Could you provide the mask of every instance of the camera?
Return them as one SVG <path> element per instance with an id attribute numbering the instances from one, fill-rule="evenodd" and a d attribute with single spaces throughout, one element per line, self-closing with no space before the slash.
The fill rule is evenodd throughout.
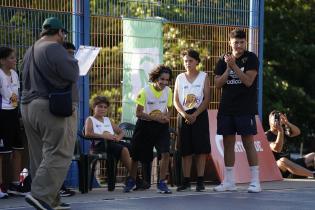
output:
<path id="1" fill-rule="evenodd" d="M 275 112 L 274 115 L 274 124 L 279 124 L 280 122 L 280 114 L 282 113 L 278 112 Z"/>

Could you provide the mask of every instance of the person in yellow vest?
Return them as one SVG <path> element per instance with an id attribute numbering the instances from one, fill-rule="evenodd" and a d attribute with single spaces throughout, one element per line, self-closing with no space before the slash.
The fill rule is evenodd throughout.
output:
<path id="1" fill-rule="evenodd" d="M 136 185 L 136 180 L 135 182 L 137 171 L 138 161 L 145 162 L 149 162 L 153 160 L 153 147 L 155 147 L 157 151 L 161 156 L 160 173 L 160 179 L 157 185 L 157 192 L 169 194 L 173 192 L 168 188 L 165 180 L 169 162 L 169 155 L 170 141 L 169 126 L 170 114 L 169 110 L 172 105 L 172 91 L 168 86 L 169 83 L 172 77 L 172 72 L 170 68 L 163 65 L 158 65 L 150 74 L 150 81 L 149 85 L 143 88 L 138 95 L 136 102 L 137 106 L 136 111 L 136 115 L 138 118 L 132 140 L 132 163 L 131 176 L 127 179 L 125 189 L 124 187 L 124 192 L 130 192 Z"/>
<path id="2" fill-rule="evenodd" d="M 209 79 L 208 78 L 207 73 L 197 70 L 197 67 L 200 62 L 199 53 L 194 50 L 190 49 L 183 52 L 182 55 L 184 65 L 186 72 L 180 74 L 176 77 L 174 96 L 174 105 L 179 114 L 178 115 L 179 141 L 182 158 L 183 171 L 184 179 L 182 185 L 177 188 L 177 191 L 187 191 L 191 190 L 190 179 L 192 160 L 192 155 L 195 155 L 196 159 L 197 175 L 197 180 L 196 191 L 205 191 L 204 180 L 204 174 L 206 159 L 211 150 L 209 132 L 209 123 L 207 110 L 210 99 Z"/>

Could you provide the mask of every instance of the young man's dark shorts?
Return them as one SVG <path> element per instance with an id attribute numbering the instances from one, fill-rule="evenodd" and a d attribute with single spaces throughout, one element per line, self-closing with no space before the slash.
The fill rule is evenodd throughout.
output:
<path id="1" fill-rule="evenodd" d="M 23 142 L 21 137 L 20 134 L 20 126 L 18 112 L 18 108 L 10 110 L 6 110 L 0 109 L 0 154 L 10 153 L 14 150 L 23 150 L 24 148 Z"/>
<path id="2" fill-rule="evenodd" d="M 126 147 L 129 151 L 129 152 L 131 151 L 131 147 L 130 143 L 122 141 L 113 141 L 107 140 L 107 146 L 106 151 L 108 154 L 112 154 L 117 160 L 120 160 L 121 158 L 121 153 L 123 149 L 124 148 Z M 92 152 L 95 153 L 100 153 L 105 151 L 105 145 L 103 141 L 99 142 L 98 142 L 93 146 L 92 147 Z"/>
<path id="3" fill-rule="evenodd" d="M 149 162 L 153 160 L 153 147 L 157 150 L 158 154 L 168 153 L 170 149 L 170 139 L 169 126 L 167 122 L 163 124 L 158 122 L 152 121 L 147 121 L 138 119 L 135 127 L 134 133 L 131 144 L 132 144 L 132 159 L 136 161 Z"/>
<path id="4" fill-rule="evenodd" d="M 179 134 L 180 142 L 179 140 L 180 148 L 180 149 L 182 156 L 186 156 L 194 154 L 209 154 L 211 151 L 210 140 L 209 127 L 209 123 L 207 109 L 197 116 L 196 121 L 192 124 L 191 125 L 186 123 L 184 118 L 183 118 L 179 113 L 177 117 L 178 123 Z M 187 110 L 186 113 L 190 114 L 194 113 L 197 109 L 190 109 L 192 110 Z"/>
<path id="5" fill-rule="evenodd" d="M 236 135 L 234 134 L 246 136 L 247 135 L 256 135 L 257 131 L 255 115 L 228 115 L 218 114 L 217 119 L 217 134 L 220 135 Z"/>

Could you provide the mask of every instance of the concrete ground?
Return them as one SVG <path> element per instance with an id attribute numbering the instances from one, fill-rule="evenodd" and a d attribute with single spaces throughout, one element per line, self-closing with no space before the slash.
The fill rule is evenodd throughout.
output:
<path id="1" fill-rule="evenodd" d="M 207 185 L 207 192 L 185 192 L 177 193 L 175 187 L 171 188 L 174 194 L 167 195 L 156 193 L 155 186 L 152 186 L 150 190 L 142 191 L 136 191 L 129 193 L 122 193 L 122 186 L 118 186 L 114 192 L 109 192 L 104 188 L 94 189 L 85 195 L 78 192 L 75 196 L 71 197 L 63 198 L 64 202 L 70 203 L 73 210 L 154 210 L 209 210 L 213 209 L 218 210 L 273 210 L 315 210 L 315 179 L 285 179 L 284 181 L 266 182 L 262 183 L 263 192 L 259 193 L 247 193 L 247 185 L 238 185 L 239 188 L 237 192 L 225 192 L 219 193 L 213 191 L 214 185 Z M 19 209 L 24 210 L 29 210 L 33 209 L 25 202 L 23 197 L 12 197 L 0 200 L 0 209 L 11 210 Z"/>

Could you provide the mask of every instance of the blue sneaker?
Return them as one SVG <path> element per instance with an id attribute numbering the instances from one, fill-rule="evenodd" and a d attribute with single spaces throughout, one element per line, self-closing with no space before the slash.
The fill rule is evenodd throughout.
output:
<path id="1" fill-rule="evenodd" d="M 123 191 L 124 192 L 126 193 L 131 191 L 136 186 L 136 182 L 132 177 L 128 177 L 128 179 L 127 179 L 125 187 Z"/>
<path id="2" fill-rule="evenodd" d="M 157 190 L 159 193 L 170 194 L 172 193 L 172 191 L 168 189 L 170 188 L 167 187 L 167 183 L 166 185 L 165 180 L 160 180 L 157 186 Z"/>
<path id="3" fill-rule="evenodd" d="M 46 203 L 45 202 L 35 198 L 30 194 L 27 194 L 25 197 L 25 201 L 31 205 L 32 206 L 36 208 L 34 209 L 41 210 L 55 210 L 52 208 Z"/>

